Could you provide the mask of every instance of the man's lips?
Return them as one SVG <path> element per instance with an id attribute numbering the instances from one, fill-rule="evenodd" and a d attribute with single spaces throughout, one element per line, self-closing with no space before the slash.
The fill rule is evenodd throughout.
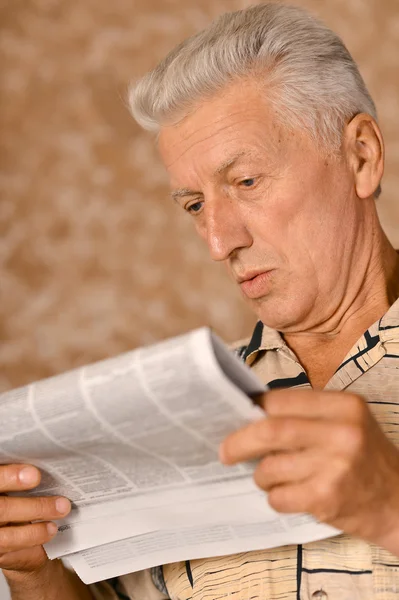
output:
<path id="1" fill-rule="evenodd" d="M 237 280 L 240 286 L 243 293 L 249 298 L 254 299 L 259 298 L 265 295 L 270 287 L 270 277 L 273 271 L 274 270 L 269 270 L 265 271 L 250 272 L 245 274 L 240 277 L 237 277 Z"/>
<path id="2" fill-rule="evenodd" d="M 269 271 L 269 269 L 261 269 L 263 270 L 249 271 L 241 275 L 237 275 L 236 278 L 237 282 L 240 284 L 246 281 L 252 280 L 256 277 L 261 274 Z"/>

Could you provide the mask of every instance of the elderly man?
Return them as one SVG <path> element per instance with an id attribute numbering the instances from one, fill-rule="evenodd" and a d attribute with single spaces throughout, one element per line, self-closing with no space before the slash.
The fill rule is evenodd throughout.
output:
<path id="1" fill-rule="evenodd" d="M 270 600 L 391 600 L 399 595 L 399 391 L 399 259 L 378 221 L 375 203 L 383 171 L 384 146 L 373 103 L 354 62 L 338 37 L 300 9 L 268 3 L 223 16 L 207 29 L 182 44 L 132 90 L 132 113 L 145 128 L 159 131 L 159 149 L 171 180 L 173 198 L 193 219 L 214 260 L 223 261 L 259 319 L 251 340 L 239 348 L 240 355 L 273 390 L 261 399 L 268 417 L 232 434 L 221 447 L 221 460 L 228 464 L 258 458 L 254 481 L 268 493 L 270 505 L 282 512 L 307 512 L 345 532 L 322 542 L 174 564 L 85 588 L 57 562 L 48 562 L 40 545 L 51 535 L 40 522 L 1 530 L 1 563 L 15 599 L 140 598 Z M 52 499 L 38 500 L 4 499 L 7 521 L 51 520 L 57 516 Z M 18 466 L 0 470 L 2 490 L 21 489 L 17 481 Z M 30 470 L 35 479 L 24 483 L 25 489 L 37 482 L 38 472 Z"/>

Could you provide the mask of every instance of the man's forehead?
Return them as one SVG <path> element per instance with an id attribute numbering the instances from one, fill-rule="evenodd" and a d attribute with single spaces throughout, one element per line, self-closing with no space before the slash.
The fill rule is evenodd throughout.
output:
<path id="1" fill-rule="evenodd" d="M 248 142 L 262 135 L 264 142 L 270 141 L 276 134 L 276 118 L 268 103 L 260 93 L 258 88 L 254 89 L 250 86 L 244 93 L 242 86 L 234 86 L 215 97 L 204 101 L 176 124 L 161 127 L 158 143 L 160 154 L 167 168 L 181 157 L 190 152 L 204 151 L 208 152 L 213 145 L 229 145 L 233 149 L 237 141 Z"/>
<path id="2" fill-rule="evenodd" d="M 222 145 L 224 148 L 227 143 L 231 149 L 230 154 L 234 153 L 235 142 L 242 138 L 242 128 L 246 130 L 248 137 L 250 137 L 249 127 L 244 127 L 248 117 L 244 115 L 242 119 L 234 118 L 238 115 L 225 115 L 223 119 L 211 118 L 207 119 L 201 115 L 191 115 L 186 118 L 184 123 L 180 123 L 176 125 L 162 128 L 159 135 L 158 143 L 160 151 L 165 163 L 172 162 L 179 157 L 189 153 L 192 150 L 197 153 L 197 148 L 209 150 Z"/>
<path id="3" fill-rule="evenodd" d="M 262 157 L 268 162 L 276 159 L 276 152 L 280 150 L 278 142 L 280 136 L 269 134 L 267 127 L 261 129 L 262 122 L 246 122 L 247 126 L 236 130 L 233 125 L 230 130 L 214 131 L 208 136 L 204 136 L 188 139 L 180 140 L 179 136 L 165 136 L 160 142 L 160 153 L 165 166 L 171 176 L 182 171 L 197 170 L 205 170 L 208 175 L 217 176 L 236 164 Z"/>

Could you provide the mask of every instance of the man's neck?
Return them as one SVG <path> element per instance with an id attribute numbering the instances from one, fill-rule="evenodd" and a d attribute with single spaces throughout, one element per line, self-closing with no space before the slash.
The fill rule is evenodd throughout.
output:
<path id="1" fill-rule="evenodd" d="M 357 341 L 369 327 L 383 316 L 399 296 L 399 256 L 381 231 L 380 243 L 369 265 L 370 273 L 365 273 L 363 290 L 360 297 L 355 298 L 344 314 L 340 316 L 339 322 L 334 323 L 333 331 L 316 332 L 308 331 L 283 334 L 286 343 L 294 352 L 305 369 L 312 386 L 316 388 L 324 388 L 347 354 Z"/>
<path id="2" fill-rule="evenodd" d="M 290 336 L 284 336 L 286 343 L 296 355 L 306 372 L 309 380 L 314 388 L 323 389 L 331 378 L 342 362 L 345 357 L 351 349 L 368 328 L 384 314 L 386 310 L 376 312 L 374 316 L 370 314 L 368 319 L 365 318 L 355 324 L 350 322 L 347 323 L 348 327 L 344 327 L 339 334 L 332 337 L 327 337 L 322 334 L 318 334 L 300 337 Z"/>

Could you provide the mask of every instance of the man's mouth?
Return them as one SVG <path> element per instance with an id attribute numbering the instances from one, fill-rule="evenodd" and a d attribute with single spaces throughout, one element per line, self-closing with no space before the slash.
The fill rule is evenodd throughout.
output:
<path id="1" fill-rule="evenodd" d="M 250 272 L 241 276 L 237 278 L 237 280 L 244 295 L 251 299 L 256 299 L 261 297 L 267 294 L 270 288 L 272 270 L 268 270 L 266 271 Z"/>

